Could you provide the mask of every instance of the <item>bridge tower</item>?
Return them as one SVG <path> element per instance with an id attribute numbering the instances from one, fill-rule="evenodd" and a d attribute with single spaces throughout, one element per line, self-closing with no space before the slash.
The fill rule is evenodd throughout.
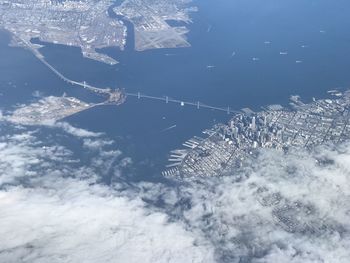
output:
<path id="1" fill-rule="evenodd" d="M 230 107 L 227 107 L 227 114 L 230 114 Z"/>
<path id="2" fill-rule="evenodd" d="M 166 103 L 170 102 L 169 101 L 169 97 L 167 95 L 166 97 Z"/>
<path id="3" fill-rule="evenodd" d="M 200 107 L 200 102 L 198 100 L 197 105 L 197 109 L 201 108 Z"/>
<path id="4" fill-rule="evenodd" d="M 141 95 L 139 91 L 137 94 L 138 99 L 142 98 L 141 97 Z"/>
<path id="5" fill-rule="evenodd" d="M 83 84 L 84 85 L 83 88 L 86 89 L 86 81 L 84 81 Z"/>

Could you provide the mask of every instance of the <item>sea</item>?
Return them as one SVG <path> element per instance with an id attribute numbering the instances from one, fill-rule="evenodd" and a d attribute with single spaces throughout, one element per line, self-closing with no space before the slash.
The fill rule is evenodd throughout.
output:
<path id="1" fill-rule="evenodd" d="M 191 13 L 192 23 L 186 25 L 190 31 L 187 35 L 191 48 L 149 50 L 140 52 L 134 50 L 132 25 L 126 21 L 129 34 L 126 50 L 111 48 L 99 50 L 120 61 L 117 65 L 111 66 L 84 58 L 78 48 L 33 41 L 45 45 L 41 50 L 48 62 L 69 78 L 99 87 L 123 88 L 128 92 L 139 92 L 154 96 L 165 96 L 186 101 L 200 102 L 219 107 L 229 107 L 235 111 L 247 107 L 256 111 L 270 104 L 280 104 L 288 107 L 290 95 L 300 95 L 305 102 L 327 96 L 327 91 L 335 88 L 344 89 L 350 87 L 350 36 L 348 32 L 350 25 L 350 2 L 343 0 L 213 0 L 195 0 L 190 4 L 198 7 L 198 12 Z M 227 113 L 187 106 L 130 97 L 123 105 L 97 107 L 64 119 L 74 126 L 102 133 L 116 141 L 123 154 L 132 158 L 134 165 L 133 180 L 159 180 L 170 150 L 181 148 L 184 141 L 196 135 L 200 136 L 202 131 L 219 122 L 227 122 L 230 117 Z M 0 110 L 5 113 L 22 104 L 27 104 L 43 96 L 68 94 L 89 101 L 96 100 L 95 96 L 82 89 L 69 85 L 60 79 L 25 49 L 9 46 L 10 35 L 2 31 L 0 35 Z"/>

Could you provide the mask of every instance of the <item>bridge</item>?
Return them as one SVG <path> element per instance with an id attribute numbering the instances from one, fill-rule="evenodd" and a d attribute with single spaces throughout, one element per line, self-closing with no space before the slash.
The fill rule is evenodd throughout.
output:
<path id="1" fill-rule="evenodd" d="M 135 97 L 138 99 L 146 98 L 144 99 L 163 101 L 166 103 L 173 103 L 178 104 L 181 106 L 186 106 L 184 105 L 192 106 L 196 107 L 198 109 L 203 108 L 208 109 L 225 112 L 228 114 L 232 114 L 239 113 L 238 111 L 233 110 L 229 107 L 218 107 L 212 106 L 199 102 L 200 101 L 194 102 L 186 101 L 182 100 L 174 99 L 168 96 L 159 97 L 146 95 L 139 92 L 135 93 L 130 93 L 126 92 L 125 94 L 129 97 Z"/>
<path id="2" fill-rule="evenodd" d="M 88 84 L 84 81 L 85 82 L 78 82 L 70 79 L 65 76 L 45 60 L 44 56 L 33 46 L 33 44 L 26 40 L 21 38 L 21 40 L 35 56 L 39 60 L 47 67 L 57 76 L 64 81 L 72 85 L 80 86 L 85 89 L 98 94 L 108 95 L 109 97 L 113 97 L 114 93 L 111 88 L 106 89 L 98 88 Z M 129 97 L 135 97 L 138 99 L 146 99 L 151 100 L 164 101 L 166 104 L 171 103 L 175 103 L 181 106 L 193 106 L 198 109 L 203 108 L 208 109 L 225 112 L 228 114 L 238 113 L 238 111 L 233 110 L 229 107 L 220 107 L 212 106 L 202 103 L 198 101 L 197 102 L 193 102 L 175 99 L 171 98 L 168 96 L 161 97 L 146 95 L 139 92 L 135 93 L 131 93 L 125 92 L 124 94 Z"/>
<path id="3" fill-rule="evenodd" d="M 33 44 L 26 40 L 22 38 L 20 40 L 22 41 L 35 56 L 35 57 L 39 60 L 46 66 L 56 75 L 61 79 L 66 82 L 72 85 L 75 85 L 83 87 L 83 88 L 91 91 L 97 93 L 106 94 L 110 93 L 108 89 L 103 89 L 99 88 L 89 85 L 84 82 L 78 82 L 70 79 L 66 77 L 50 64 L 46 61 L 43 55 L 34 47 L 33 48 Z"/>

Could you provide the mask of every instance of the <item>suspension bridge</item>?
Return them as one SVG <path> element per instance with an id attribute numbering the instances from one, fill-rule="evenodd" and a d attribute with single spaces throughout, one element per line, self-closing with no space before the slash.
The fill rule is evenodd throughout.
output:
<path id="1" fill-rule="evenodd" d="M 80 82 L 72 80 L 68 78 L 61 73 L 55 68 L 45 60 L 44 56 L 33 46 L 33 44 L 26 40 L 22 39 L 21 40 L 29 49 L 36 57 L 39 60 L 57 76 L 64 81 L 72 85 L 80 86 L 85 89 L 98 94 L 108 95 L 111 97 L 116 92 L 109 88 L 104 89 L 95 87 L 84 82 Z M 208 109 L 217 111 L 226 112 L 227 114 L 231 114 L 238 113 L 238 111 L 233 110 L 229 107 L 220 107 L 208 105 L 200 102 L 199 101 L 195 102 L 188 101 L 176 99 L 174 99 L 168 96 L 164 96 L 162 97 L 146 95 L 139 92 L 135 93 L 123 92 L 128 97 L 134 97 L 138 99 L 144 99 L 160 101 L 164 101 L 166 104 L 171 103 L 179 104 L 181 106 L 190 106 L 195 107 L 198 109 Z"/>
<path id="2" fill-rule="evenodd" d="M 129 97 L 135 97 L 138 99 L 145 99 L 163 101 L 167 104 L 168 103 L 173 103 L 178 104 L 181 106 L 193 106 L 199 109 L 203 108 L 204 109 L 208 109 L 225 112 L 228 114 L 231 114 L 238 113 L 238 111 L 232 110 L 229 106 L 227 107 L 217 107 L 205 104 L 198 101 L 196 102 L 174 99 L 168 96 L 159 97 L 146 95 L 139 92 L 135 93 L 130 93 L 126 92 L 125 94 Z"/>

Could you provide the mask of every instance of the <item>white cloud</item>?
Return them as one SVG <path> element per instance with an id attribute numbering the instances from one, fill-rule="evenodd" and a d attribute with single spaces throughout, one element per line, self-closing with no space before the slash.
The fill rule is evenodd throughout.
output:
<path id="1" fill-rule="evenodd" d="M 84 147 L 89 149 L 92 150 L 100 149 L 101 148 L 108 145 L 112 145 L 114 141 L 101 139 L 100 140 L 87 138 L 83 140 L 83 145 Z"/>
<path id="2" fill-rule="evenodd" d="M 88 158 L 87 164 L 83 164 L 75 157 L 74 149 L 53 143 L 41 142 L 36 133 L 19 130 L 16 134 L 0 136 L 0 237 L 0 262 L 119 262 L 208 262 L 307 263 L 311 262 L 340 263 L 350 262 L 350 144 L 345 144 L 336 150 L 331 147 L 320 147 L 313 152 L 295 151 L 284 155 L 272 150 L 263 152 L 241 171 L 232 171 L 232 176 L 185 180 L 171 186 L 160 183 L 146 182 L 126 185 L 117 179 L 124 177 L 119 169 L 132 164 L 131 160 L 115 149 L 115 145 L 102 134 L 87 136 L 88 131 L 73 133 L 80 142 Z M 95 182 L 107 171 L 115 173 L 115 186 L 104 186 Z"/>
<path id="3" fill-rule="evenodd" d="M 44 96 L 43 92 L 39 91 L 40 90 L 36 90 L 32 92 L 32 96 L 38 98 L 42 98 Z"/>
<path id="4" fill-rule="evenodd" d="M 20 187 L 16 187 L 9 190 L 0 192 L 0 236 L 5 238 L 0 238 L 0 262 L 18 262 L 22 257 L 24 262 L 207 262 L 211 260 L 211 252 L 204 247 L 194 246 L 195 238 L 178 223 L 169 223 L 167 217 L 164 213 L 156 212 L 146 209 L 143 202 L 138 199 L 133 200 L 115 195 L 106 187 L 90 186 L 85 182 L 56 178 L 51 181 L 59 185 L 62 189 L 24 189 Z"/>
<path id="5" fill-rule="evenodd" d="M 60 121 L 53 124 L 53 127 L 61 128 L 62 129 L 67 133 L 72 135 L 76 137 L 99 137 L 103 135 L 103 133 L 92 132 L 84 129 L 78 128 L 75 127 L 66 122 L 62 122 Z"/>
<path id="6" fill-rule="evenodd" d="M 220 261 L 227 262 L 298 262 L 326 262 L 333 263 L 350 261 L 350 223 L 349 219 L 350 207 L 350 174 L 349 170 L 350 156 L 350 145 L 345 145 L 341 151 L 336 151 L 325 147 L 318 149 L 317 153 L 309 153 L 301 151 L 294 152 L 284 155 L 274 151 L 265 151 L 246 168 L 239 172 L 232 172 L 234 176 L 201 180 L 183 188 L 177 198 L 186 196 L 190 201 L 191 207 L 182 211 L 190 229 L 201 229 L 203 234 L 210 240 Z M 316 162 L 316 157 L 327 161 L 320 164 Z M 173 196 L 170 202 L 174 203 Z"/>
<path id="7" fill-rule="evenodd" d="M 147 206 L 144 202 L 129 190 L 123 194 L 111 188 L 96 183 L 97 173 L 110 168 L 115 160 L 115 152 L 102 150 L 90 158 L 91 165 L 86 166 L 74 160 L 72 150 L 60 145 L 40 141 L 36 132 L 30 133 L 21 130 L 19 134 L 0 136 L 0 262 L 12 263 L 23 262 L 148 262 L 212 262 L 213 251 L 194 234 L 186 230 L 181 222 L 169 222 L 167 214 Z M 129 163 L 117 153 L 122 163 Z M 81 132 L 76 136 L 81 137 Z"/>

